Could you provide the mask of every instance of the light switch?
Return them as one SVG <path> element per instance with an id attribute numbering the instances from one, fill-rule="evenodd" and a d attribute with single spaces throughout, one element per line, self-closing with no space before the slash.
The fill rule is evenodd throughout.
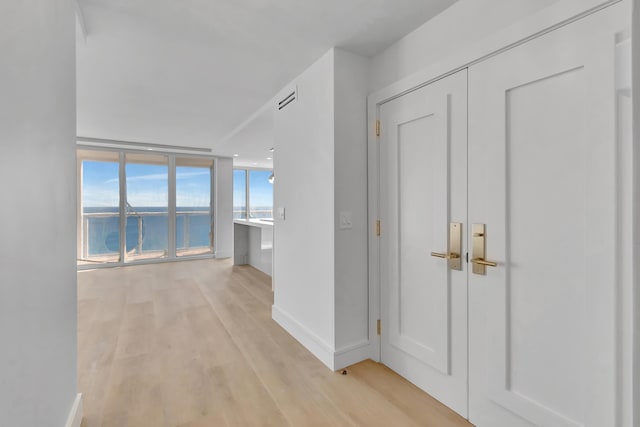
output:
<path id="1" fill-rule="evenodd" d="M 352 229 L 353 225 L 352 224 L 352 213 L 350 212 L 340 212 L 339 217 L 339 229 L 344 230 L 348 229 Z"/>
<path id="2" fill-rule="evenodd" d="M 277 212 L 277 218 L 283 220 L 285 220 L 285 208 L 283 207 L 278 207 Z"/>

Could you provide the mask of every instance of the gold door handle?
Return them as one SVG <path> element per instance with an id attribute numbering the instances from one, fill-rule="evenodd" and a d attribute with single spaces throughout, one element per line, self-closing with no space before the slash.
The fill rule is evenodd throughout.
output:
<path id="1" fill-rule="evenodd" d="M 486 243 L 486 229 L 485 224 L 472 224 L 472 255 L 471 259 L 472 267 L 472 273 L 480 275 L 486 275 L 486 267 L 496 267 L 497 263 L 485 259 Z"/>
<path id="2" fill-rule="evenodd" d="M 489 261 L 479 258 L 475 259 L 472 259 L 471 262 L 475 264 L 478 264 L 484 266 L 496 267 L 497 265 L 497 263 L 495 262 Z"/>
<path id="3" fill-rule="evenodd" d="M 443 253 L 431 252 L 431 256 L 440 258 L 449 259 L 459 259 L 460 257 L 460 255 L 455 253 L 449 253 L 447 254 Z"/>
<path id="4" fill-rule="evenodd" d="M 448 251 L 447 253 L 431 252 L 431 256 L 448 260 L 448 268 L 455 270 L 462 270 L 462 262 L 461 258 L 462 244 L 462 223 L 449 223 L 449 240 Z"/>

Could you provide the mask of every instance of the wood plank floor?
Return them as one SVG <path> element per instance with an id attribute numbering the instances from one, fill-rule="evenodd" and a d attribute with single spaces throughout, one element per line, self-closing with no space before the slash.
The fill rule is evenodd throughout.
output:
<path id="1" fill-rule="evenodd" d="M 271 319 L 272 292 L 269 277 L 250 267 L 234 267 L 229 260 L 199 260 L 78 272 L 78 343 L 79 389 L 84 399 L 84 419 L 81 427 L 110 426 L 179 427 L 214 426 L 422 426 L 445 427 L 471 426 L 466 421 L 382 365 L 367 360 L 347 369 L 347 375 L 331 372 Z"/>

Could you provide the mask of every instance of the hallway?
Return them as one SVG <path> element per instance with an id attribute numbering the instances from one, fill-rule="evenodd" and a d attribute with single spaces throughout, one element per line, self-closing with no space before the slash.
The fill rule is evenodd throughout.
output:
<path id="1" fill-rule="evenodd" d="M 343 426 L 424 426 L 445 427 L 470 426 L 466 421 L 385 367 L 371 361 L 366 361 L 349 368 L 346 376 L 329 370 L 271 319 L 272 294 L 269 277 L 250 267 L 233 267 L 229 260 L 200 260 L 78 272 L 78 340 L 79 392 L 83 392 L 84 408 L 83 427 L 106 426 L 253 426 L 262 425 L 285 426 Z"/>

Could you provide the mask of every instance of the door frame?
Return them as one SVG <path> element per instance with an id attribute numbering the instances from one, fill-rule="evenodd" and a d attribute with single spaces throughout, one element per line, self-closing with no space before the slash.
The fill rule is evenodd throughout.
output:
<path id="1" fill-rule="evenodd" d="M 370 225 L 368 250 L 369 300 L 369 334 L 372 345 L 370 358 L 380 363 L 381 357 L 381 339 L 378 333 L 378 321 L 381 317 L 380 241 L 377 234 L 377 222 L 380 217 L 380 137 L 376 134 L 381 105 L 434 82 L 550 32 L 588 17 L 609 8 L 614 19 L 620 15 L 631 17 L 630 2 L 623 0 L 562 0 L 489 37 L 458 51 L 440 62 L 369 94 L 367 102 L 368 221 Z M 618 360 L 623 359 L 625 352 L 634 353 L 626 363 L 622 360 L 618 373 L 618 392 L 624 403 L 618 403 L 618 418 L 626 426 L 640 426 L 640 411 L 634 414 L 633 406 L 640 401 L 640 396 L 633 396 L 634 389 L 639 389 L 640 385 L 634 385 L 631 378 L 640 376 L 640 344 L 634 343 L 633 336 L 640 336 L 640 327 L 634 329 L 634 313 L 640 313 L 640 291 L 634 294 L 633 289 L 637 275 L 633 265 L 633 247 L 640 247 L 640 233 L 636 232 L 632 238 L 624 239 L 622 232 L 617 235 L 619 254 L 625 254 L 619 262 L 628 269 L 627 278 L 619 290 L 618 300 L 628 297 L 628 303 L 618 319 L 619 349 Z M 639 176 L 640 153 L 633 153 L 638 158 L 628 155 L 632 147 L 620 147 L 618 156 L 622 179 L 619 183 L 618 193 L 621 215 L 621 227 L 627 231 L 640 229 L 640 205 L 633 206 L 634 178 Z M 381 234 L 386 226 L 381 224 Z M 628 378 L 630 383 L 625 383 L 624 378 Z M 629 17 L 628 27 L 632 23 Z M 640 253 L 634 257 L 640 258 Z"/>

